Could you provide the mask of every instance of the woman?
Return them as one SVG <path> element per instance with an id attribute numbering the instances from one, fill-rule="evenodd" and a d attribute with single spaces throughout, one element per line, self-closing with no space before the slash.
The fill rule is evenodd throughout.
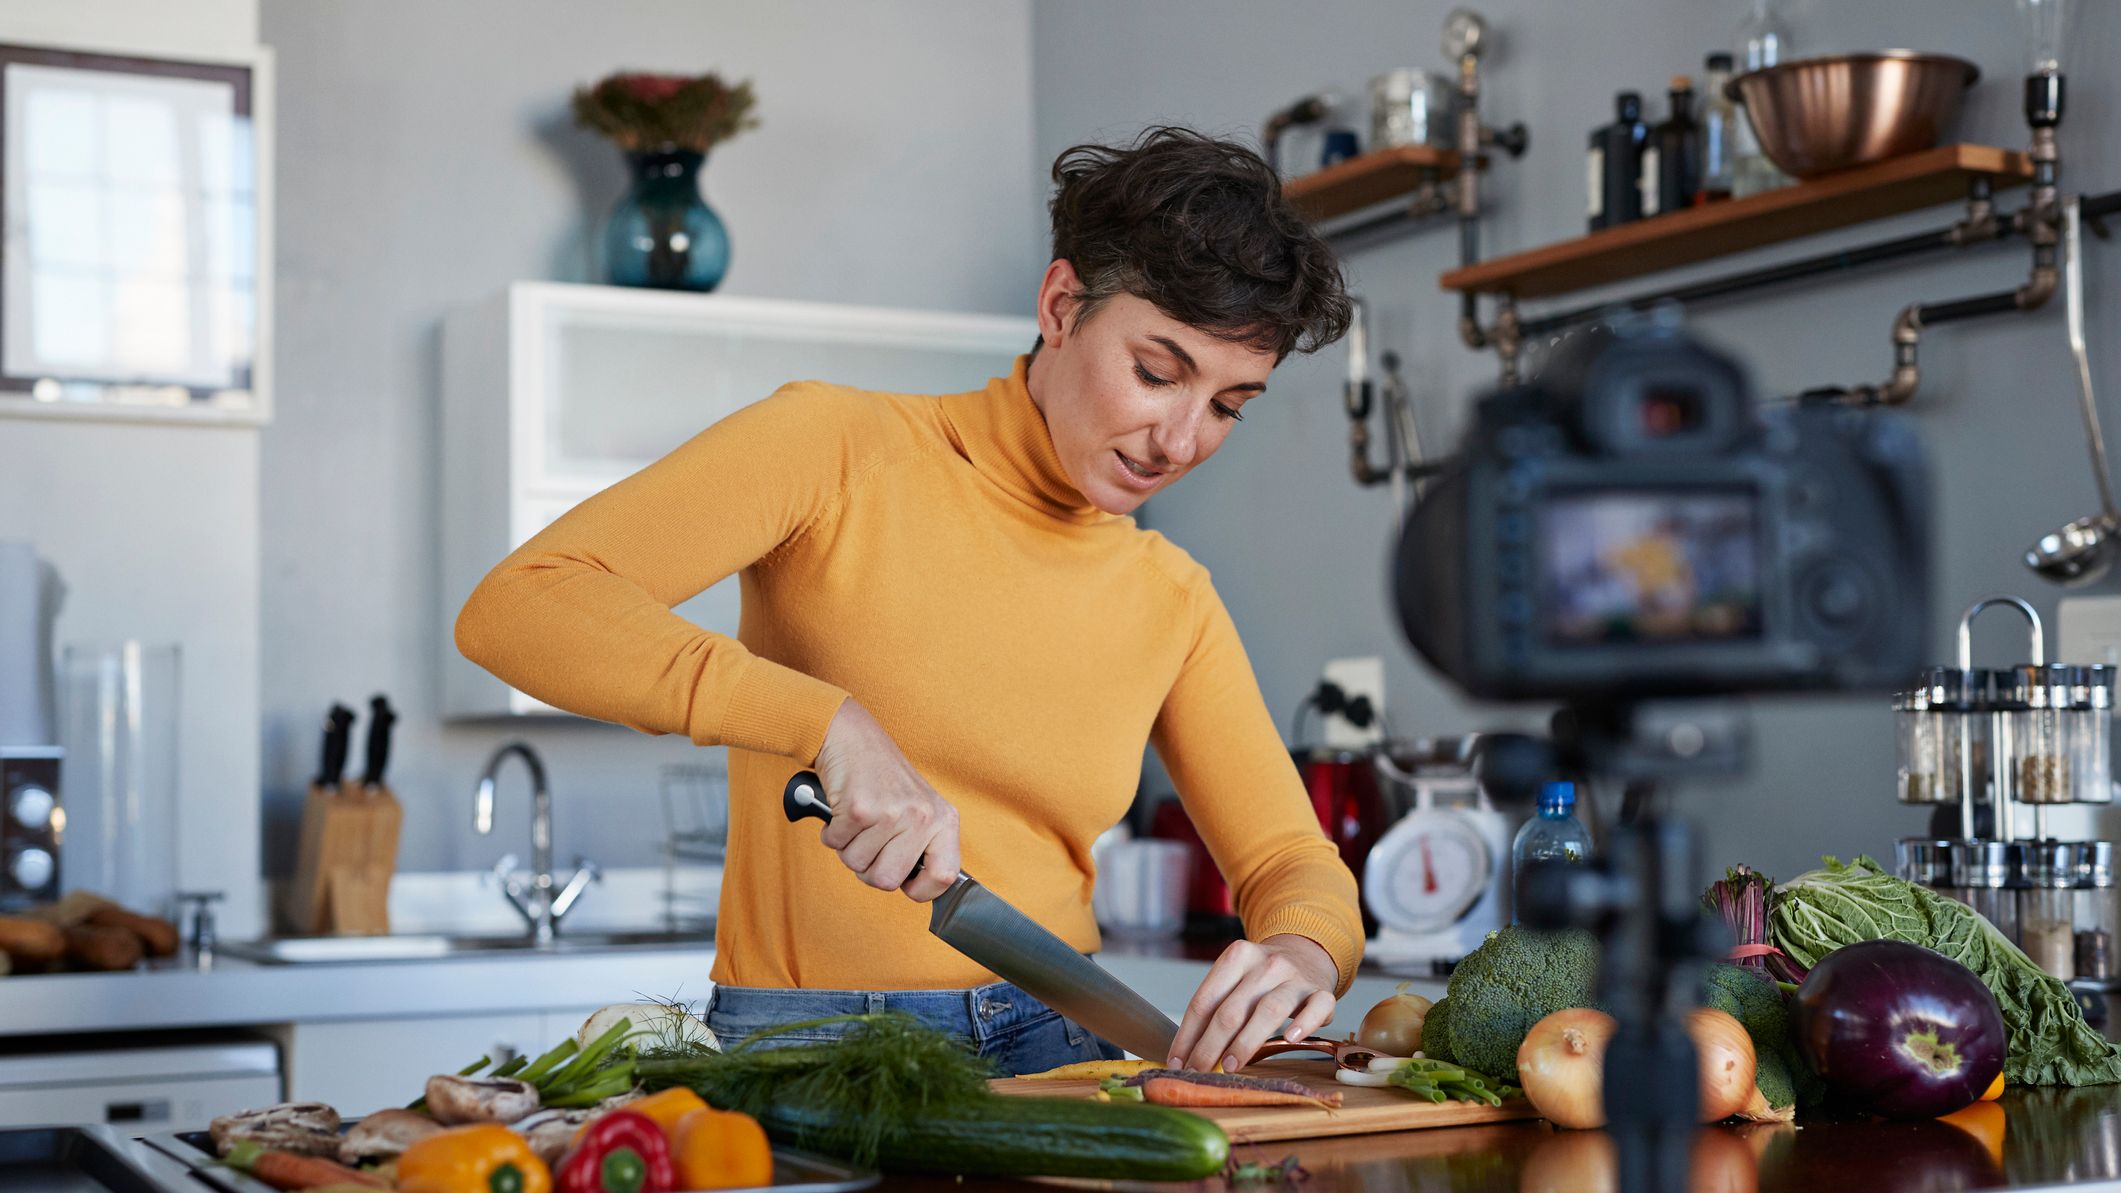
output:
<path id="1" fill-rule="evenodd" d="M 504 560 L 476 589 L 456 624 L 459 649 L 518 689 L 581 714 L 729 748 L 730 828 L 708 1023 L 722 1037 L 831 1014 L 896 1007 L 966 1037 L 1008 1073 L 1119 1053 L 926 933 L 926 908 L 964 865 L 998 894 L 1083 951 L 1096 949 L 1091 842 L 1130 807 L 1145 741 L 1153 741 L 1234 894 L 1248 936 L 1221 954 L 1181 1021 L 1172 1063 L 1240 1066 L 1276 1031 L 1296 1039 L 1328 1023 L 1363 945 L 1353 878 L 1321 832 L 1206 569 L 1125 515 L 1212 457 L 1290 350 L 1314 351 L 1345 331 L 1350 310 L 1334 255 L 1284 203 L 1276 175 L 1248 148 L 1165 127 L 1124 148 L 1077 146 L 1056 160 L 1052 258 L 1037 293 L 1038 341 L 1007 376 L 966 394 L 909 397 L 799 381 L 717 423 L 671 455 L 579 506 Z M 737 639 L 698 630 L 670 607 L 740 571 L 743 615 Z M 818 841 L 782 818 L 780 789 L 801 767 L 819 771 L 835 816 Z"/>

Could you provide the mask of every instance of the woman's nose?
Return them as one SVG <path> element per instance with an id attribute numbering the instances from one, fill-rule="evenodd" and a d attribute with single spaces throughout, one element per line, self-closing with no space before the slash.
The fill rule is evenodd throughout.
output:
<path id="1" fill-rule="evenodd" d="M 1173 414 L 1151 430 L 1151 444 L 1160 458 L 1151 462 L 1154 466 L 1182 469 L 1191 465 L 1197 453 L 1199 436 L 1199 417 L 1192 414 Z"/>

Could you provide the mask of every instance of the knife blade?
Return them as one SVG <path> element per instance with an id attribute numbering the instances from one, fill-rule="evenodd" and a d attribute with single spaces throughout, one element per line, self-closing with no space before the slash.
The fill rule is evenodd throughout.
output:
<path id="1" fill-rule="evenodd" d="M 324 738 L 320 770 L 315 782 L 320 789 L 328 793 L 336 791 L 342 781 L 349 746 L 350 732 L 355 716 L 353 710 L 335 702 L 328 713 Z"/>
<path id="2" fill-rule="evenodd" d="M 370 702 L 371 714 L 366 742 L 366 753 L 362 783 L 365 788 L 375 788 L 381 786 L 388 759 L 392 728 L 397 717 L 385 696 L 378 693 Z"/>
<path id="3" fill-rule="evenodd" d="M 963 954 L 1081 1026 L 1140 1057 L 1161 1062 L 1168 1058 L 1178 1026 L 1138 993 L 961 870 L 958 880 L 931 904 L 929 931 Z M 833 818 L 818 774 L 801 770 L 784 787 L 784 812 L 791 823 L 811 817 L 829 824 Z"/>

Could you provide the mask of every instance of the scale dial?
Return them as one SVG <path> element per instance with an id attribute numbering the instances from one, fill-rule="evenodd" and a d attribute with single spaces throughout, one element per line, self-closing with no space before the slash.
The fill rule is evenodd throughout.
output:
<path id="1" fill-rule="evenodd" d="M 1366 903 L 1381 924 L 1403 932 L 1420 933 L 1448 929 L 1480 899 L 1495 874 L 1495 862 L 1488 843 L 1474 823 L 1450 809 L 1418 809 L 1408 813 L 1381 838 L 1367 859 L 1362 883 Z"/>
<path id="2" fill-rule="evenodd" d="M 1485 20 L 1470 9 L 1457 8 L 1447 16 L 1444 28 L 1443 46 L 1446 58 L 1454 62 L 1468 54 L 1477 56 L 1482 53 L 1486 30 Z"/>

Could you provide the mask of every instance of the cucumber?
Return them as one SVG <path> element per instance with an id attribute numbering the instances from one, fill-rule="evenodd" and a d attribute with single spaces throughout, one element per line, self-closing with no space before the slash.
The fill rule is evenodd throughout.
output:
<path id="1" fill-rule="evenodd" d="M 994 1096 L 973 1107 L 932 1113 L 882 1138 L 876 1165 L 883 1171 L 968 1176 L 1056 1176 L 1158 1181 L 1200 1179 L 1220 1173 L 1229 1157 L 1229 1140 L 1221 1128 L 1206 1118 L 1172 1108 L 1081 1100 Z M 839 1153 L 837 1123 L 793 1107 L 777 1106 L 759 1119 L 773 1141 L 827 1154 Z"/>

